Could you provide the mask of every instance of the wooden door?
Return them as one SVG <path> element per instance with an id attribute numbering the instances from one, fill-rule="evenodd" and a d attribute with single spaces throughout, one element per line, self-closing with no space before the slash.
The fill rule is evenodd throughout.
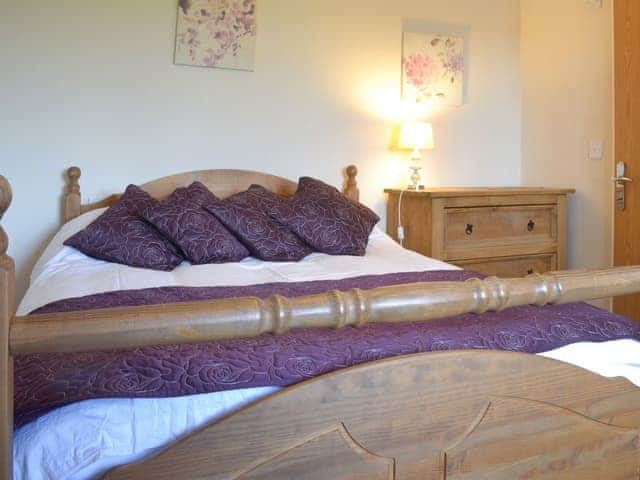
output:
<path id="1" fill-rule="evenodd" d="M 623 182 L 625 202 L 624 211 L 615 205 L 614 250 L 614 262 L 615 266 L 640 265 L 640 0 L 615 0 L 614 6 L 615 26 L 615 116 L 615 163 L 624 162 L 626 167 L 625 176 L 630 178 L 633 182 Z M 637 294 L 614 299 L 614 311 L 640 322 L 640 295 Z"/>

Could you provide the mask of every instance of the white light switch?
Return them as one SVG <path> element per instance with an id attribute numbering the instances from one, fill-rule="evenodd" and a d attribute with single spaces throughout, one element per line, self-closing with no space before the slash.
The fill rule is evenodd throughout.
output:
<path id="1" fill-rule="evenodd" d="M 604 156 L 604 143 L 601 141 L 594 141 L 590 143 L 589 159 L 602 159 Z"/>

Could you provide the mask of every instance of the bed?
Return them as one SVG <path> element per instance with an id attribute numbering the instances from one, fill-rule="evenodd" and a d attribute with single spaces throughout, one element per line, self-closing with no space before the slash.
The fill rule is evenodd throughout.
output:
<path id="1" fill-rule="evenodd" d="M 14 465 L 15 478 L 263 478 L 617 478 L 637 478 L 639 463 L 640 389 L 640 331 L 623 319 L 574 301 L 640 291 L 640 269 L 634 268 L 538 275 L 512 280 L 487 279 L 400 248 L 378 228 L 372 232 L 365 257 L 334 257 L 316 253 L 297 263 L 270 263 L 251 258 L 235 264 L 178 267 L 174 272 L 151 272 L 98 261 L 62 245 L 63 240 L 98 217 L 117 197 L 88 206 L 80 204 L 79 169 L 69 170 L 70 185 L 65 201 L 65 223 L 34 268 L 29 289 L 14 315 L 10 305 L 12 261 L 3 253 L 1 267 L 3 338 L 2 379 L 9 387 L 15 357 L 17 431 L 11 435 L 12 421 L 5 421 L 1 449 L 5 473 Z M 185 393 L 170 390 L 166 379 L 147 391 L 121 389 L 121 368 L 154 357 L 156 345 L 171 348 L 177 364 L 182 349 L 205 342 L 234 347 L 241 363 L 252 352 L 255 365 L 241 369 L 249 380 L 231 370 L 217 369 L 214 380 Z M 142 186 L 158 199 L 197 178 L 222 197 L 259 183 L 287 198 L 295 192 L 296 183 L 271 175 L 226 170 L 181 174 Z M 83 386 L 51 390 L 49 381 L 77 361 L 83 366 L 100 364 L 86 375 L 66 376 Z M 349 167 L 345 192 L 357 201 L 356 168 Z M 0 207 L 3 212 L 10 204 L 10 188 L 3 180 Z M 305 349 L 322 344 L 323 369 Z M 99 372 L 106 379 L 88 395 L 85 386 Z M 13 418 L 10 387 L 0 405 Z M 162 291 L 162 301 L 147 305 L 149 293 Z M 284 358 L 282 370 L 274 369 L 273 350 Z M 189 350 L 189 366 L 201 357 Z M 523 306 L 548 303 L 567 304 L 553 307 Z M 499 310 L 496 314 L 463 314 Z M 455 324 L 459 334 L 449 335 Z"/>

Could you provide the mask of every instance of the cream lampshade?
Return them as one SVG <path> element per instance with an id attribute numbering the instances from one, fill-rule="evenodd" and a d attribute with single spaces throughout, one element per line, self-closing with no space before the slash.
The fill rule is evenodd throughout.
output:
<path id="1" fill-rule="evenodd" d="M 419 164 L 422 158 L 421 150 L 429 150 L 435 148 L 432 124 L 425 122 L 406 122 L 401 125 L 398 141 L 397 148 L 404 150 L 412 150 L 411 159 L 413 164 L 410 168 L 412 171 L 411 179 L 412 183 L 407 187 L 410 189 L 420 189 L 420 176 L 419 172 L 422 168 Z"/>

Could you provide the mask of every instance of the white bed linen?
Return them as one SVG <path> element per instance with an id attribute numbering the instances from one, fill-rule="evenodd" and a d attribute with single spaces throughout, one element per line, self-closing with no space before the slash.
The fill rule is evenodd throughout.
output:
<path id="1" fill-rule="evenodd" d="M 228 286 L 283 282 L 339 279 L 357 276 L 414 271 L 458 269 L 452 265 L 426 257 L 402 248 L 377 227 L 372 232 L 366 254 L 362 257 L 336 256 L 314 253 L 299 262 L 266 262 L 253 258 L 247 258 L 241 262 L 193 266 L 186 262 L 170 272 L 136 268 L 93 259 L 70 247 L 63 246 L 64 240 L 85 227 L 101 214 L 103 210 L 96 210 L 85 214 L 64 225 L 47 248 L 33 270 L 30 287 L 18 308 L 18 315 L 25 315 L 37 308 L 61 299 L 110 291 L 168 286 Z"/>
<path id="2" fill-rule="evenodd" d="M 277 390 L 277 386 L 226 391 L 215 393 L 163 399 L 97 399 L 80 402 L 59 408 L 18 430 L 14 437 L 14 480 L 83 480 L 97 478 L 113 467 L 136 461 L 153 454 L 161 447 L 165 447 L 193 431 Z"/>
<path id="3" fill-rule="evenodd" d="M 16 432 L 14 445 L 15 479 L 73 479 L 81 480 L 94 478 L 112 467 L 140 459 L 207 424 L 278 389 L 270 387 L 246 389 L 167 399 L 104 399 L 83 401 L 55 410 Z M 409 271 L 456 269 L 456 267 L 403 249 L 377 227 L 372 234 L 365 257 L 344 257 L 313 254 L 298 263 L 270 263 L 251 258 L 235 264 L 192 266 L 186 263 L 171 272 L 161 272 L 133 268 L 92 259 L 73 249 L 62 245 L 64 240 L 93 221 L 103 211 L 97 210 L 86 214 L 66 224 L 54 238 L 34 268 L 31 285 L 18 310 L 18 314 L 23 315 L 41 306 L 60 299 L 116 290 L 177 285 L 188 286 L 242 285 L 275 282 L 289 282 L 345 278 L 354 276 Z M 578 365 L 606 376 L 625 376 L 640 386 L 640 342 L 622 340 L 600 344 L 583 343 L 570 345 L 543 355 Z"/>

